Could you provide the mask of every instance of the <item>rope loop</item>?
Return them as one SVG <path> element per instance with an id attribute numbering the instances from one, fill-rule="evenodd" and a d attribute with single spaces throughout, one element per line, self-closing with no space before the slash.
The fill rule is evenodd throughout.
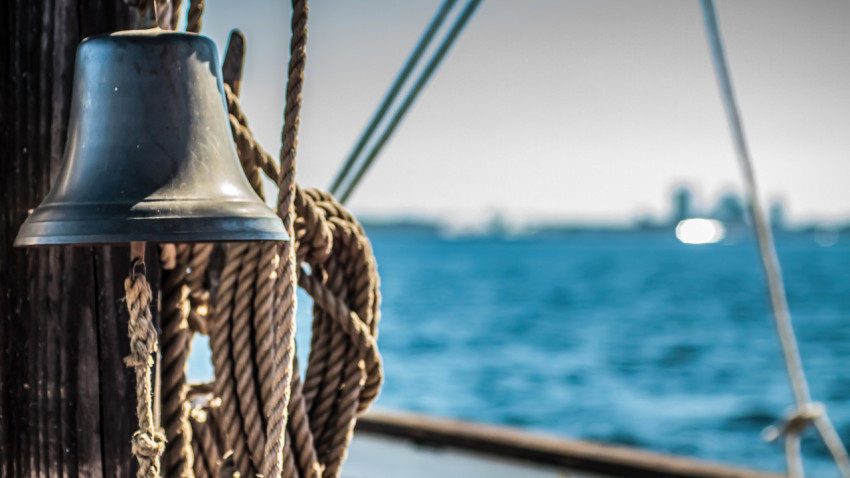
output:
<path id="1" fill-rule="evenodd" d="M 778 423 L 765 428 L 762 435 L 766 442 L 773 442 L 783 437 L 802 435 L 808 427 L 814 425 L 815 421 L 826 415 L 826 409 L 823 403 L 817 402 L 809 402 L 794 410 Z"/>
<path id="2" fill-rule="evenodd" d="M 145 276 L 147 272 L 145 264 L 143 258 L 132 258 L 130 266 L 129 277 L 136 281 L 137 276 Z M 150 295 L 150 289 L 148 288 L 147 294 Z"/>

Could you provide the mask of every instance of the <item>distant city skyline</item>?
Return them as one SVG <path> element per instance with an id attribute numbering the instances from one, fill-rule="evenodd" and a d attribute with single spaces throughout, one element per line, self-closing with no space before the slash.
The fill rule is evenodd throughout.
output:
<path id="1" fill-rule="evenodd" d="M 749 222 L 749 212 L 746 208 L 744 198 L 736 192 L 729 191 L 718 196 L 711 206 L 695 199 L 693 192 L 689 186 L 679 186 L 673 192 L 671 199 L 671 210 L 670 220 L 675 223 L 690 218 L 709 218 L 728 223 L 738 223 Z M 781 202 L 775 202 L 770 205 L 771 210 L 783 211 L 784 207 Z M 776 216 L 783 216 L 783 212 L 777 212 Z"/>
<path id="2" fill-rule="evenodd" d="M 708 200 L 696 197 L 689 186 L 679 184 L 671 189 L 668 201 L 667 213 L 638 215 L 619 221 L 577 221 L 566 218 L 536 220 L 509 216 L 502 211 L 492 210 L 473 221 L 464 222 L 434 215 L 407 215 L 403 214 L 384 217 L 366 214 L 362 219 L 371 224 L 376 224 L 447 227 L 458 226 L 472 226 L 472 230 L 483 229 L 504 229 L 520 231 L 542 227 L 577 227 L 626 228 L 634 226 L 641 228 L 659 228 L 672 227 L 683 220 L 699 218 L 713 219 L 732 227 L 743 226 L 750 227 L 750 214 L 743 196 L 735 191 L 726 191 Z M 782 200 L 776 200 L 764 206 L 773 229 L 824 227 L 850 227 L 850 216 L 827 224 L 816 221 L 798 221 L 790 224 L 787 219 L 787 203 Z"/>
<path id="3" fill-rule="evenodd" d="M 697 1 L 653 0 L 533 1 L 518 9 L 515 2 L 488 0 L 482 5 L 349 203 L 354 212 L 372 216 L 436 216 L 464 222 L 499 213 L 512 220 L 626 222 L 638 216 L 669 216 L 669 197 L 676 184 L 689 184 L 701 201 L 712 202 L 726 191 L 740 191 L 739 174 L 708 53 Z M 841 1 L 717 0 L 717 8 L 764 204 L 780 199 L 785 202 L 789 223 L 817 220 L 836 221 L 850 216 L 850 65 L 850 3 Z M 390 0 L 326 1 L 311 4 L 306 78 L 296 179 L 303 185 L 326 188 L 441 1 L 395 2 Z M 257 136 L 268 151 L 278 151 L 288 51 L 288 5 L 268 0 L 208 4 L 203 27 L 223 51 L 229 29 L 238 27 L 248 35 L 248 51 L 241 101 Z"/>

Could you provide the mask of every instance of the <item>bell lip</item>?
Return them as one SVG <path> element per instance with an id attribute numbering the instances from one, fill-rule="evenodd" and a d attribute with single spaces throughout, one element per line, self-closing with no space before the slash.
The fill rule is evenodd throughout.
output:
<path id="1" fill-rule="evenodd" d="M 93 236 L 89 237 L 81 236 L 60 236 L 16 238 L 13 247 L 22 248 L 42 248 L 58 246 L 85 247 L 124 245 L 134 242 L 143 242 L 157 244 L 178 243 L 214 243 L 247 242 L 287 242 L 291 239 L 284 233 L 282 238 L 272 234 L 264 238 L 259 238 L 256 234 L 252 234 L 248 237 L 230 237 L 218 238 L 204 237 L 203 239 L 197 238 L 162 240 L 160 236 L 156 238 L 147 239 L 142 236 L 135 236 L 131 239 L 109 240 L 101 240 L 102 236 Z M 87 239 L 93 239 L 86 242 L 81 242 Z"/>
<path id="2" fill-rule="evenodd" d="M 290 241 L 290 238 L 279 218 L 258 217 L 225 216 L 216 218 L 192 217 L 180 217 L 149 219 L 139 218 L 119 220 L 112 219 L 85 221 L 32 221 L 28 219 L 21 227 L 13 245 L 14 247 L 77 246 L 113 245 L 134 242 L 166 243 L 205 242 Z"/>

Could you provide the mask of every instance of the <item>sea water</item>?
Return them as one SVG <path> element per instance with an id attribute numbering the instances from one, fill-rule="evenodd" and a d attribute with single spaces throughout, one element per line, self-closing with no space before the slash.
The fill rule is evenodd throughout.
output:
<path id="1" fill-rule="evenodd" d="M 781 418 L 793 403 L 754 241 L 741 239 L 709 245 L 685 245 L 670 232 L 565 233 L 523 237 L 446 237 L 430 230 L 368 229 L 379 266 L 383 298 L 379 341 L 387 379 L 375 407 L 511 426 L 561 436 L 622 445 L 769 470 L 784 469 L 782 446 L 763 442 L 761 431 Z M 778 234 L 777 242 L 790 308 L 813 398 L 824 403 L 846 445 L 850 440 L 850 240 L 842 239 L 830 247 L 821 247 L 810 233 Z M 806 433 L 803 447 L 808 476 L 839 476 L 813 429 Z M 200 380 L 212 377 L 208 352 L 196 343 L 189 377 Z M 302 293 L 298 317 L 300 356 L 304 357 L 309 343 L 309 301 Z"/>

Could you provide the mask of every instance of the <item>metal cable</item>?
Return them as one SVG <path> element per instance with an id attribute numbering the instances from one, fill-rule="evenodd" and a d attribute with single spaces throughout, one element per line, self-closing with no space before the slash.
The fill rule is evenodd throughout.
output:
<path id="1" fill-rule="evenodd" d="M 387 112 L 403 86 L 426 50 L 434 36 L 444 21 L 447 15 L 457 0 L 445 0 L 425 31 L 386 95 L 367 127 L 363 132 L 358 142 L 336 175 L 329 189 L 332 194 L 336 194 L 355 162 Z"/>
<path id="2" fill-rule="evenodd" d="M 481 0 L 470 0 L 465 7 L 438 48 L 396 112 L 377 142 L 369 153 L 354 177 L 339 196 L 340 203 L 344 204 L 369 168 L 408 110 L 422 89 L 427 83 L 481 2 Z"/>

